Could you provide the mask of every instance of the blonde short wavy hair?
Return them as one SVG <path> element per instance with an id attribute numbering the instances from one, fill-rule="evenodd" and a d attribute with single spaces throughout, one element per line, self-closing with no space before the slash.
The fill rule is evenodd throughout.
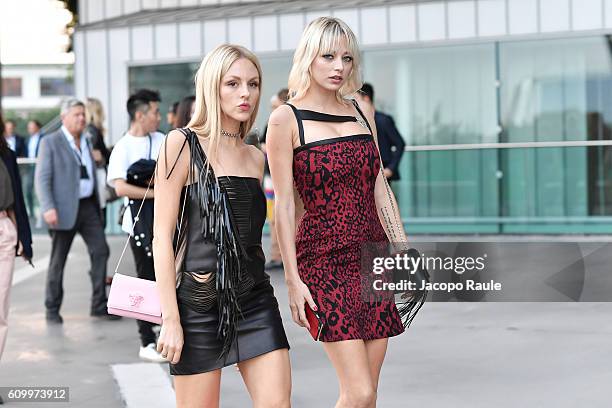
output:
<path id="1" fill-rule="evenodd" d="M 86 120 L 88 124 L 92 124 L 99 129 L 101 133 L 104 133 L 104 128 L 103 124 L 105 119 L 104 110 L 100 100 L 91 97 L 86 99 L 85 107 L 86 109 Z"/>
<path id="2" fill-rule="evenodd" d="M 293 65 L 289 75 L 288 84 L 290 99 L 298 99 L 304 96 L 311 84 L 311 74 L 310 69 L 313 62 L 317 56 L 337 50 L 341 41 L 345 40 L 347 48 L 353 57 L 353 65 L 351 73 L 344 84 L 338 91 L 336 96 L 340 102 L 345 100 L 360 89 L 362 85 L 360 69 L 360 53 L 356 37 L 348 25 L 338 18 L 328 17 L 321 17 L 312 21 L 304 30 L 293 57 Z"/>
<path id="3" fill-rule="evenodd" d="M 221 130 L 221 122 L 222 112 L 220 98 L 220 92 L 221 80 L 235 61 L 245 58 L 252 62 L 258 71 L 260 88 L 261 90 L 262 73 L 260 64 L 256 56 L 250 51 L 244 47 L 230 44 L 223 44 L 208 53 L 204 58 L 195 76 L 195 104 L 194 113 L 187 126 L 200 135 L 209 138 L 208 160 L 214 161 L 218 149 Z M 254 111 L 248 120 L 240 124 L 240 136 L 243 140 L 251 129 L 255 121 L 259 109 L 260 97 L 255 104 Z"/>

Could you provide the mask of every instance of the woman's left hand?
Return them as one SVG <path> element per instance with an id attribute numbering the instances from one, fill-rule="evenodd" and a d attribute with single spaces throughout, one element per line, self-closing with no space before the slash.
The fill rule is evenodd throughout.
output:
<path id="1" fill-rule="evenodd" d="M 19 256 L 23 257 L 25 261 L 30 262 L 31 260 L 25 253 L 23 245 L 21 241 L 18 241 L 17 250 L 17 256 Z"/>

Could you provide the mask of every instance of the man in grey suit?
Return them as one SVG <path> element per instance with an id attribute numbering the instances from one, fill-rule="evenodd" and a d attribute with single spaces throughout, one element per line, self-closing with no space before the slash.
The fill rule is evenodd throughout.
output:
<path id="1" fill-rule="evenodd" d="M 86 124 L 84 103 L 75 99 L 69 99 L 62 104 L 61 113 L 62 126 L 59 130 L 46 136 L 40 141 L 39 156 L 35 174 L 35 185 L 44 221 L 47 225 L 52 239 L 51 255 L 47 274 L 45 306 L 47 322 L 60 324 L 64 321 L 59 313 L 63 297 L 63 275 L 65 263 L 73 240 L 77 232 L 81 235 L 87 246 L 91 263 L 90 277 L 93 289 L 90 312 L 92 316 L 101 317 L 113 320 L 118 317 L 107 314 L 106 304 L 107 300 L 105 285 L 109 249 L 105 237 L 101 214 L 96 193 L 95 166 L 87 139 L 83 134 Z"/>

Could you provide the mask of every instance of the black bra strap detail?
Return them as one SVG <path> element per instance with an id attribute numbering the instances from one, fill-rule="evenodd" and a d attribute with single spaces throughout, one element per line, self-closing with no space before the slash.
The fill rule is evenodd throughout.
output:
<path id="1" fill-rule="evenodd" d="M 301 109 L 303 110 L 299 110 L 300 114 L 302 120 L 321 121 L 330 122 L 355 122 L 358 120 L 354 116 L 336 115 L 319 112 L 309 110 L 305 110 Z"/>
<path id="2" fill-rule="evenodd" d="M 304 132 L 302 120 L 300 113 L 300 111 L 293 105 L 287 102 L 284 103 L 290 106 L 293 111 L 296 118 L 297 123 L 299 132 L 300 145 L 305 145 Z"/>
<path id="3" fill-rule="evenodd" d="M 373 132 L 371 127 L 365 115 L 364 115 L 357 102 L 355 99 L 351 99 L 352 102 L 358 112 L 361 116 L 362 118 L 365 122 L 372 135 L 373 135 Z"/>

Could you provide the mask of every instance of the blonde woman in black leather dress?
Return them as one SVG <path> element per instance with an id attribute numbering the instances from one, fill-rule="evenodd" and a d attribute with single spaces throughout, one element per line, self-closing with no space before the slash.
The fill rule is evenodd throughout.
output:
<path id="1" fill-rule="evenodd" d="M 244 138 L 252 127 L 258 110 L 261 81 L 261 70 L 256 57 L 243 47 L 222 44 L 205 57 L 196 75 L 196 96 L 194 116 L 186 128 L 171 131 L 159 156 L 155 187 L 154 260 L 163 318 L 157 349 L 169 360 L 174 379 L 178 407 L 218 407 L 221 372 L 222 367 L 237 363 L 255 407 L 290 407 L 291 380 L 288 344 L 273 289 L 264 270 L 265 260 L 261 246 L 261 235 L 266 213 L 266 202 L 261 186 L 264 168 L 264 155 L 257 148 L 244 144 Z M 186 250 L 177 275 L 175 271 L 174 246 Z M 175 239 L 177 221 L 182 213 L 185 221 Z"/>

